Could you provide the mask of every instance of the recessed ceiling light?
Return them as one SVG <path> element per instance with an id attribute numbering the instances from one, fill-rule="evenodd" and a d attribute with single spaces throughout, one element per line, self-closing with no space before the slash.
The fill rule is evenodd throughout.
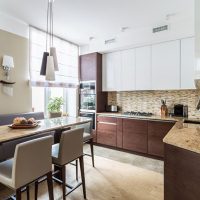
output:
<path id="1" fill-rule="evenodd" d="M 167 14 L 165 18 L 166 18 L 167 21 L 171 19 L 171 17 L 173 17 L 177 15 L 177 13 L 171 13 Z"/>
<path id="2" fill-rule="evenodd" d="M 93 36 L 90 36 L 89 39 L 89 41 L 91 41 L 95 39 Z"/>
<path id="3" fill-rule="evenodd" d="M 105 39 L 105 44 L 110 44 L 116 42 L 116 39 L 114 38 L 106 40 Z"/>
<path id="4" fill-rule="evenodd" d="M 120 31 L 121 29 L 121 32 L 124 32 L 130 28 L 128 27 L 121 27 Z"/>

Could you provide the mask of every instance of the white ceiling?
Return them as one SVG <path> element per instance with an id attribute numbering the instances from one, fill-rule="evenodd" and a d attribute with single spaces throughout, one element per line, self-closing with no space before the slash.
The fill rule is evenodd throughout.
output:
<path id="1" fill-rule="evenodd" d="M 111 38 L 120 33 L 120 27 L 129 27 L 128 31 L 133 30 L 131 31 L 143 29 L 168 22 L 173 20 L 174 21 L 182 20 L 185 18 L 191 17 L 194 13 L 194 0 L 55 0 L 54 5 L 54 30 L 55 34 L 72 41 L 80 45 L 89 44 L 89 37 L 92 36 L 97 39 L 103 39 L 105 40 Z M 2 12 L 17 18 L 27 23 L 45 30 L 46 26 L 46 16 L 47 0 L 0 0 L 0 12 Z M 169 13 L 171 16 L 167 21 L 166 17 Z"/>

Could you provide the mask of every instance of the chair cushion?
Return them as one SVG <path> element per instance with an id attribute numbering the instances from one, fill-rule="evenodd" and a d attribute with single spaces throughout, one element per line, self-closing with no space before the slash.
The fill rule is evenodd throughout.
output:
<path id="1" fill-rule="evenodd" d="M 56 144 L 52 145 L 52 160 L 53 164 L 59 164 L 58 156 L 59 152 L 59 144 Z"/>
<path id="2" fill-rule="evenodd" d="M 84 132 L 83 137 L 83 141 L 85 142 L 93 138 L 92 134 Z"/>
<path id="3" fill-rule="evenodd" d="M 12 179 L 12 171 L 13 163 L 13 159 L 10 159 L 6 161 L 0 163 L 0 182 L 5 185 L 11 187 L 13 189 L 15 189 L 14 186 Z"/>

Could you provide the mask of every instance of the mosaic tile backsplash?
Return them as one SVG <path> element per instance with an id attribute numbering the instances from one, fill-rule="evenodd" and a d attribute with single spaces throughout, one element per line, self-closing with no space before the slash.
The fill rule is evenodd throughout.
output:
<path id="1" fill-rule="evenodd" d="M 151 112 L 156 115 L 160 115 L 161 99 L 167 100 L 166 101 L 166 102 L 169 112 L 173 112 L 174 103 L 175 104 L 181 104 L 188 105 L 188 116 L 191 117 L 196 117 L 200 118 L 200 111 L 196 109 L 196 105 L 200 96 L 200 91 L 196 90 L 175 90 L 171 91 L 142 91 L 120 92 L 109 92 L 108 95 L 108 104 L 112 104 L 116 105 L 120 107 L 120 111 L 124 112 L 125 111 L 138 111 Z"/>

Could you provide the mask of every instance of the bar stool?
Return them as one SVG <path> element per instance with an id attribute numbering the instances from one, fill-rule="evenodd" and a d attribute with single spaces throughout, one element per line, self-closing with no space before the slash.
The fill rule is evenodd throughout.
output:
<path id="1" fill-rule="evenodd" d="M 5 185 L 16 191 L 16 200 L 21 200 L 21 195 L 22 191 L 26 186 L 27 190 L 27 199 L 29 199 L 29 184 L 44 176 L 47 176 L 48 189 L 49 193 L 49 199 L 54 200 L 53 192 L 52 175 L 52 167 L 51 152 L 53 140 L 52 136 L 48 136 L 21 143 L 17 145 L 15 151 L 14 158 L 0 163 L 0 182 Z"/>
<path id="2" fill-rule="evenodd" d="M 92 123 L 87 123 L 89 124 L 77 125 L 76 128 L 84 128 L 83 139 L 83 144 L 88 144 L 90 145 L 91 153 L 91 154 L 84 153 L 84 155 L 92 157 L 92 164 L 94 168 L 94 155 L 93 140 L 92 127 Z"/>
<path id="3" fill-rule="evenodd" d="M 60 168 L 60 169 L 62 180 L 63 199 L 65 199 L 65 196 L 72 192 L 73 191 L 81 185 L 82 185 L 84 198 L 86 199 L 85 176 L 84 173 L 83 148 L 83 133 L 84 129 L 82 128 L 76 128 L 78 129 L 73 129 L 68 131 L 64 131 L 61 136 L 60 144 L 56 144 L 52 146 L 52 160 L 53 164 Z M 66 177 L 65 166 L 73 161 L 77 160 L 79 158 L 80 166 L 82 183 L 78 183 L 76 186 L 72 187 L 70 191 L 66 194 L 66 185 L 67 187 L 66 181 Z"/>

